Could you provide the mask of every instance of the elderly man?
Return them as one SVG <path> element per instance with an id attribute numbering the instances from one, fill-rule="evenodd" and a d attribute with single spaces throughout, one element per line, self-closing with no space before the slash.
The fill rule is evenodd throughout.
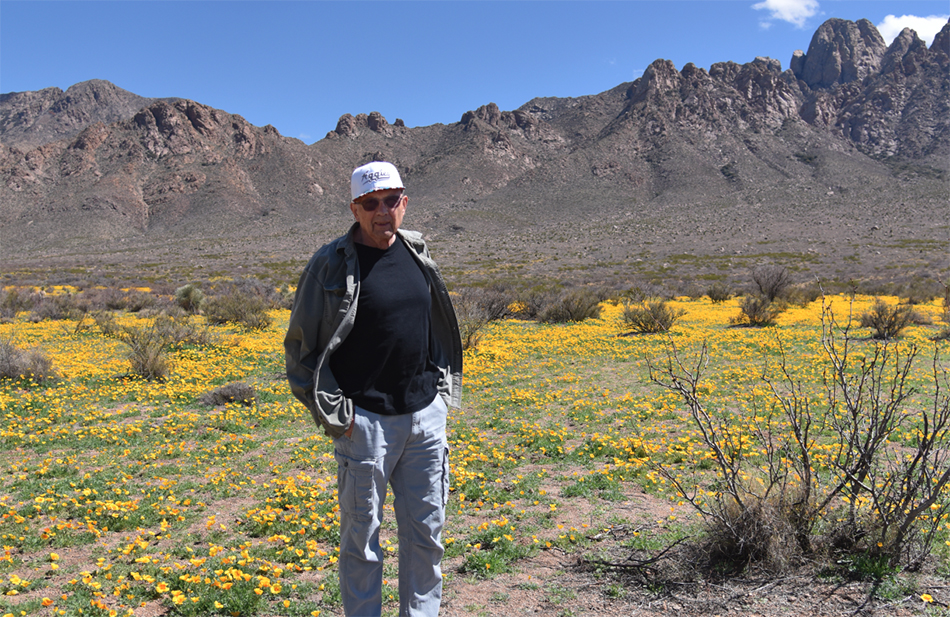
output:
<path id="1" fill-rule="evenodd" d="M 445 283 L 420 234 L 400 229 L 408 201 L 398 170 L 388 162 L 372 162 L 355 169 L 351 178 L 351 210 L 356 220 L 347 234 L 323 246 L 314 254 L 300 278 L 285 340 L 287 376 L 294 395 L 307 406 L 316 422 L 332 437 L 338 470 L 341 539 L 339 568 L 342 603 L 347 616 L 380 615 L 383 560 L 378 534 L 388 485 L 392 485 L 398 532 L 400 615 L 437 616 L 441 601 L 441 535 L 449 486 L 449 468 L 446 429 L 447 406 L 460 406 L 462 349 L 457 321 Z"/>

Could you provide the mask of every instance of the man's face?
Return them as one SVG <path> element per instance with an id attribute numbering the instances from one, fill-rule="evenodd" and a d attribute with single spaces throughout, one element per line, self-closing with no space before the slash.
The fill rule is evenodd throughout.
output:
<path id="1" fill-rule="evenodd" d="M 350 204 L 353 213 L 360 227 L 360 233 L 357 237 L 357 241 L 367 245 L 383 249 L 388 248 L 395 241 L 396 233 L 400 226 L 405 213 L 408 197 L 402 195 L 402 189 L 388 189 L 368 193 Z"/>

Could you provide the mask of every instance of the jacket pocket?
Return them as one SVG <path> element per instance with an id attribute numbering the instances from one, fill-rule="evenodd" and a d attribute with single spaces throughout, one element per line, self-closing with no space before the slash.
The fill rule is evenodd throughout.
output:
<path id="1" fill-rule="evenodd" d="M 346 294 L 346 286 L 342 283 L 330 284 L 325 285 L 323 290 L 324 296 L 324 303 L 323 320 L 328 327 L 332 326 L 337 317 L 337 313 L 341 310 L 341 306 Z"/>
<path id="2" fill-rule="evenodd" d="M 338 497 L 341 510 L 356 520 L 366 521 L 373 517 L 376 506 L 376 460 L 358 460 L 349 457 L 335 449 L 334 456 L 338 464 Z"/>

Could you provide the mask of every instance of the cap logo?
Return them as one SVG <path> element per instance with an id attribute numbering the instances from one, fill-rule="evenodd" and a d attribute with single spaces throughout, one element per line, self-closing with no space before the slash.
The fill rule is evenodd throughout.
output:
<path id="1" fill-rule="evenodd" d="M 385 171 L 367 171 L 362 175 L 361 180 L 363 185 L 385 179 L 390 179 L 390 174 Z"/>

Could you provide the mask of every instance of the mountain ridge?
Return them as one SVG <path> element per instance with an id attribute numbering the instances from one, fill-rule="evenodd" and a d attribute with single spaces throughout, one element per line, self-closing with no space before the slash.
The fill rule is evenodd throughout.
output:
<path id="1" fill-rule="evenodd" d="M 464 113 L 456 124 L 408 128 L 379 114 L 344 114 L 324 139 L 308 146 L 269 127 L 254 127 L 239 116 L 184 99 L 143 99 L 105 82 L 83 82 L 58 95 L 54 89 L 0 95 L 0 256 L 23 264 L 101 254 L 103 242 L 135 246 L 151 257 L 170 244 L 189 254 L 206 241 L 224 248 L 235 265 L 258 250 L 277 260 L 300 259 L 348 225 L 347 184 L 350 169 L 372 158 L 390 159 L 403 171 L 411 199 L 406 225 L 419 229 L 457 261 L 458 277 L 550 276 L 611 281 L 625 277 L 706 276 L 791 254 L 803 273 L 828 276 L 883 276 L 902 263 L 911 271 L 947 274 L 944 242 L 948 234 L 946 178 L 950 153 L 950 23 L 929 47 L 907 29 L 887 47 L 871 22 L 830 19 L 817 29 L 807 53 L 796 52 L 787 70 L 776 60 L 761 57 L 743 65 L 721 61 L 706 71 L 688 63 L 679 72 L 669 60 L 656 60 L 640 78 L 597 94 L 567 99 L 540 96 L 509 112 L 490 103 Z M 886 246 L 922 244 L 924 253 Z M 690 254 L 686 264 L 670 263 L 670 256 Z M 69 105 L 55 102 L 69 94 Z"/>

